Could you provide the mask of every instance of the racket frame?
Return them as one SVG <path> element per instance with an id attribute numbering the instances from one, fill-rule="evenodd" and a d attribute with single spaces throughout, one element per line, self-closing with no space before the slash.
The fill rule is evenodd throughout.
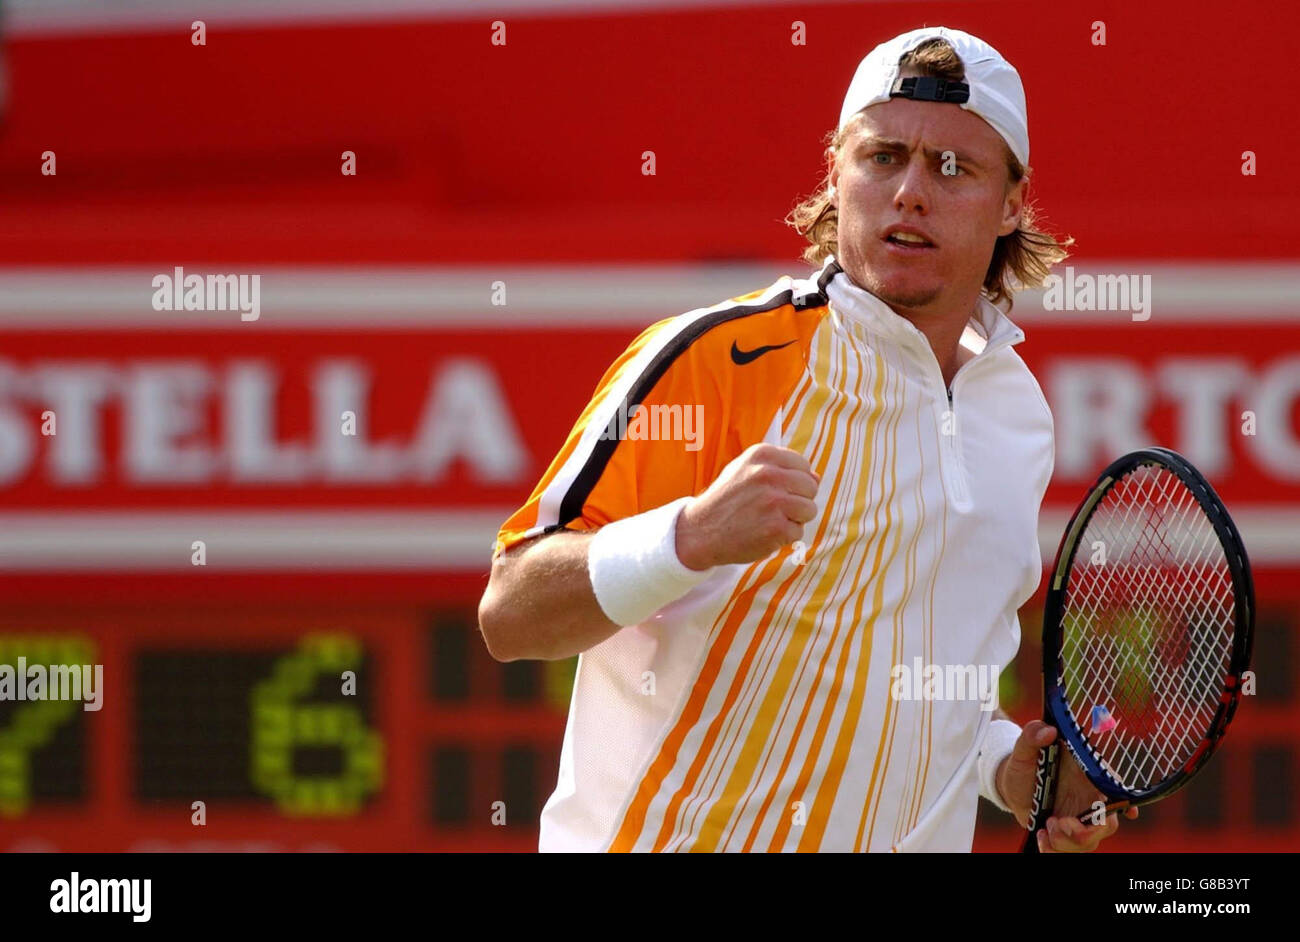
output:
<path id="1" fill-rule="evenodd" d="M 1028 831 L 1022 851 L 1037 853 L 1036 834 L 1051 816 L 1061 759 L 1060 746 L 1063 741 L 1088 778 L 1106 800 L 1106 814 L 1162 800 L 1186 785 L 1209 759 L 1224 736 L 1241 700 L 1241 675 L 1248 669 L 1253 646 L 1255 613 L 1254 585 L 1249 561 L 1239 533 L 1217 493 L 1191 463 L 1172 449 L 1151 446 L 1126 454 L 1105 468 L 1068 523 L 1057 551 L 1044 604 L 1042 662 L 1044 693 L 1044 721 L 1058 729 L 1057 739 L 1040 752 Z M 1231 578 L 1235 605 L 1232 649 L 1216 712 L 1198 748 L 1180 770 L 1150 789 L 1127 789 L 1105 769 L 1070 712 L 1061 678 L 1061 650 L 1066 578 L 1079 546 L 1080 538 L 1101 500 L 1121 478 L 1141 465 L 1157 465 L 1175 475 L 1190 492 L 1213 527 L 1224 552 Z M 1089 812 L 1079 818 L 1086 821 L 1093 816 Z"/>

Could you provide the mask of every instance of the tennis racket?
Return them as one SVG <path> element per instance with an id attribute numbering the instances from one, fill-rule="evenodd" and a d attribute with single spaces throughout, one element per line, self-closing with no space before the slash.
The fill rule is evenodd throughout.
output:
<path id="1" fill-rule="evenodd" d="M 1036 835 L 1051 816 L 1064 743 L 1106 802 L 1106 814 L 1159 801 L 1186 785 L 1215 751 L 1236 711 L 1251 653 L 1255 608 L 1252 574 L 1242 541 L 1223 504 L 1203 476 L 1181 454 L 1153 446 L 1126 455 L 1107 467 L 1069 521 L 1054 563 L 1044 606 L 1043 635 L 1044 721 L 1058 729 L 1057 739 L 1040 751 L 1029 831 L 1021 851 L 1037 854 Z"/>

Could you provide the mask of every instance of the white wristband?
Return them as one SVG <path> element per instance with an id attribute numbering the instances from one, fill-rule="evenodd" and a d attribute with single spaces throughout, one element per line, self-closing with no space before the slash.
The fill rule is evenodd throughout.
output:
<path id="1" fill-rule="evenodd" d="M 685 497 L 650 511 L 610 523 L 598 530 L 588 546 L 588 572 L 596 600 L 607 617 L 614 623 L 624 627 L 639 624 L 668 604 L 677 600 L 709 576 L 710 570 L 697 571 L 685 566 L 676 555 L 676 523 L 679 513 L 693 498 Z"/>
<path id="2" fill-rule="evenodd" d="M 1004 812 L 1011 810 L 1004 802 L 997 789 L 996 776 L 998 768 L 1003 760 L 1011 753 L 1021 733 L 1021 728 L 1012 721 L 994 719 L 990 725 L 983 742 L 978 760 L 978 770 L 981 796 L 989 800 Z"/>

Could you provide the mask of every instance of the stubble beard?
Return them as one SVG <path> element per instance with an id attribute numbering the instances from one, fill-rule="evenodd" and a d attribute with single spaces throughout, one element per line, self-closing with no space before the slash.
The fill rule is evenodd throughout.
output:
<path id="1" fill-rule="evenodd" d="M 923 308 L 937 300 L 942 293 L 942 284 L 931 288 L 919 288 L 908 291 L 890 289 L 869 270 L 865 274 L 866 284 L 863 285 L 869 292 L 891 307 L 913 310 Z"/>

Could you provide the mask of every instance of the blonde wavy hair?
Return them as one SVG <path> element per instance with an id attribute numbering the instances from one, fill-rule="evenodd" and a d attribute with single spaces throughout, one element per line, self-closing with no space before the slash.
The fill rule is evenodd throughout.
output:
<path id="1" fill-rule="evenodd" d="M 982 293 L 993 303 L 1010 308 L 1012 296 L 1016 290 L 1041 286 L 1053 266 L 1064 260 L 1074 240 L 1068 237 L 1062 241 L 1037 226 L 1037 213 L 1026 199 L 1018 228 L 1014 232 L 998 238 L 984 279 Z M 829 254 L 838 254 L 838 210 L 832 203 L 828 190 L 830 178 L 828 173 L 816 191 L 793 209 L 784 220 L 811 243 L 801 255 L 806 262 L 819 267 Z M 932 39 L 900 58 L 900 66 L 910 67 L 923 75 L 960 81 L 965 79 L 964 66 L 951 45 L 943 39 Z M 835 150 L 837 160 L 842 146 L 856 129 L 857 116 L 842 129 L 828 133 L 824 142 Z M 1010 186 L 1029 176 L 1030 169 L 1022 165 L 1009 149 L 1005 147 Z"/>

